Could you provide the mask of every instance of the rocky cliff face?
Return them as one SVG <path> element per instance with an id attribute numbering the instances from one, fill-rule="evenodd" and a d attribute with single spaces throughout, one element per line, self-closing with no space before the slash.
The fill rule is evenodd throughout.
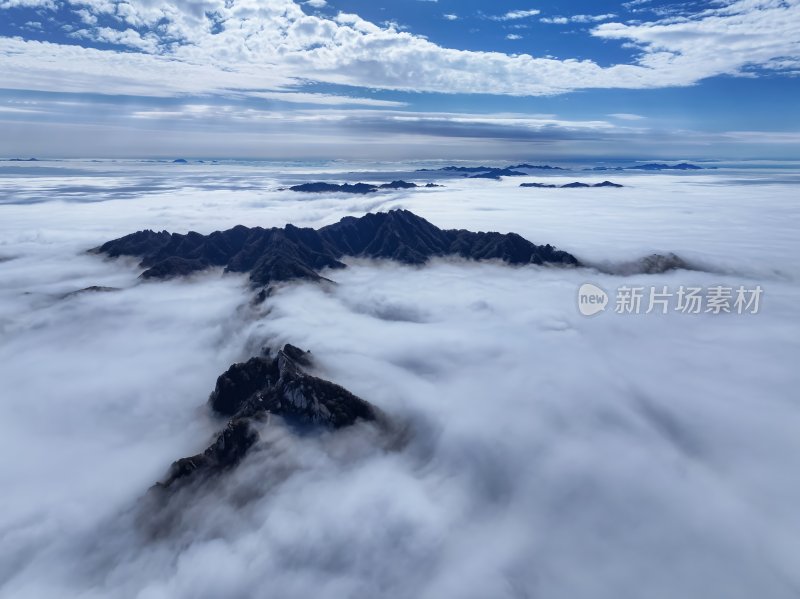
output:
<path id="1" fill-rule="evenodd" d="M 372 422 L 385 419 L 381 413 L 373 406 L 340 386 L 309 374 L 306 369 L 312 367 L 311 354 L 291 345 L 287 345 L 273 357 L 255 357 L 243 363 L 234 364 L 218 378 L 216 386 L 209 399 L 209 405 L 215 413 L 230 418 L 226 427 L 203 453 L 174 462 L 165 480 L 156 486 L 167 489 L 181 481 L 192 480 L 219 473 L 236 466 L 259 440 L 257 425 L 265 423 L 273 416 L 287 424 L 336 430 L 350 426 L 359 421 Z"/>
<path id="2" fill-rule="evenodd" d="M 345 268 L 341 260 L 345 256 L 393 260 L 409 264 L 423 264 L 432 257 L 455 256 L 476 260 L 498 259 L 510 264 L 549 264 L 563 266 L 578 266 L 575 256 L 548 245 L 537 245 L 513 233 L 473 232 L 462 230 L 442 230 L 409 211 L 395 210 L 385 213 L 368 214 L 360 218 L 346 217 L 338 223 L 316 230 L 288 225 L 283 228 L 238 227 L 205 235 L 194 232 L 179 234 L 165 232 L 141 231 L 106 243 L 92 251 L 114 257 L 125 255 L 141 257 L 142 278 L 166 278 L 186 275 L 215 265 L 232 272 L 248 272 L 254 286 L 297 279 L 320 280 L 319 271 L 325 268 Z"/>
<path id="3" fill-rule="evenodd" d="M 278 415 L 293 422 L 326 426 L 335 429 L 350 425 L 359 419 L 375 421 L 376 413 L 372 406 L 339 386 L 306 373 L 304 369 L 311 365 L 310 354 L 287 344 L 274 358 L 255 357 L 244 363 L 235 364 L 219 377 L 214 391 L 209 398 L 210 407 L 218 414 L 239 419 L 257 417 L 267 413 Z"/>

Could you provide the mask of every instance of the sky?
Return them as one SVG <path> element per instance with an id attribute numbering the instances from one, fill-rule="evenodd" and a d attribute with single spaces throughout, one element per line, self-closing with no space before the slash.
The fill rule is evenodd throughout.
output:
<path id="1" fill-rule="evenodd" d="M 553 158 L 558 159 L 800 159 L 800 0 L 718 0 L 711 2 L 667 2 L 656 0 L 551 2 L 455 0 L 179 0 L 168 4 L 145 0 L 0 0 L 0 157 L 73 157 L 335 159 Z"/>

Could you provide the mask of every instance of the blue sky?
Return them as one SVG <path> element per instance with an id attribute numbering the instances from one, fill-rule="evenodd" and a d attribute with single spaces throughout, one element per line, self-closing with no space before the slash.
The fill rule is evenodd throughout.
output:
<path id="1" fill-rule="evenodd" d="M 181 0 L 164 5 L 147 0 L 0 0 L 0 155 L 146 157 L 168 155 L 282 158 L 469 158 L 514 157 L 599 158 L 800 158 L 800 0 L 721 0 L 713 2 L 665 2 L 658 0 L 548 2 L 456 0 L 268 0 Z"/>

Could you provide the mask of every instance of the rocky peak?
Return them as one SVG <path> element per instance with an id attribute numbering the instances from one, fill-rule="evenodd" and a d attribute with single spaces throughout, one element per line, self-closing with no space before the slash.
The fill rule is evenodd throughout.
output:
<path id="1" fill-rule="evenodd" d="M 234 364 L 218 378 L 215 388 L 208 400 L 213 412 L 230 418 L 227 425 L 203 453 L 173 462 L 165 480 L 157 487 L 168 488 L 180 479 L 213 474 L 235 466 L 260 439 L 255 424 L 275 416 L 288 424 L 338 429 L 350 426 L 359 421 L 375 421 L 383 418 L 376 408 L 340 386 L 307 373 L 305 369 L 313 366 L 310 353 L 287 343 L 274 357 L 254 357 L 245 362 Z"/>

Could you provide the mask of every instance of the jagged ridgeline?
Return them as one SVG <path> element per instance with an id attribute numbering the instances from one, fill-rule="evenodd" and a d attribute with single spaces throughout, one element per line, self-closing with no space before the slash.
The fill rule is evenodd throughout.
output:
<path id="1" fill-rule="evenodd" d="M 370 213 L 359 218 L 347 216 L 337 223 L 316 230 L 288 225 L 282 228 L 238 227 L 205 235 L 194 232 L 183 234 L 145 230 L 106 243 L 92 251 L 113 257 L 124 256 L 141 257 L 142 277 L 160 279 L 190 274 L 211 267 L 223 267 L 230 272 L 249 273 L 252 283 L 256 286 L 297 279 L 320 280 L 319 271 L 325 268 L 344 268 L 343 257 L 386 259 L 414 265 L 423 264 L 433 257 L 455 256 L 475 260 L 497 259 L 516 266 L 524 264 L 578 266 L 578 260 L 572 255 L 548 245 L 537 245 L 514 233 L 472 232 L 465 230 L 442 230 L 408 210 L 395 210 L 383 213 Z"/>

